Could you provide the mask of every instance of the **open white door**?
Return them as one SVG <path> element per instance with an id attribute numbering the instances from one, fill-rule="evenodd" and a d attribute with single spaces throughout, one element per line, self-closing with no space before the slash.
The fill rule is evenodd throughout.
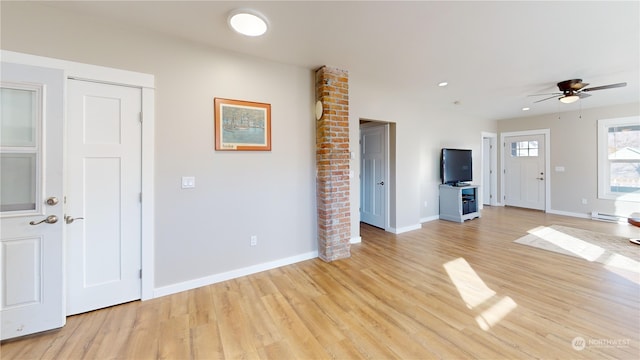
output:
<path id="1" fill-rule="evenodd" d="M 0 336 L 2 340 L 60 327 L 65 324 L 63 285 L 63 117 L 64 72 L 60 70 L 2 62 L 1 66 L 0 135 L 0 268 L 1 328 Z"/>
<path id="2" fill-rule="evenodd" d="M 66 218 L 67 228 L 67 314 L 71 315 L 135 300 L 141 298 L 141 138 L 142 131 L 141 116 L 142 94 L 139 88 L 76 80 L 68 80 L 67 158 L 68 166 L 66 190 L 67 196 Z"/>
<path id="3" fill-rule="evenodd" d="M 386 197 L 388 184 L 385 184 L 387 173 L 386 155 L 387 157 L 386 144 L 387 129 L 385 125 L 361 128 L 361 137 L 360 135 L 362 164 L 361 169 L 361 202 L 360 211 L 361 221 L 374 226 L 379 227 L 384 229 L 386 221 Z"/>

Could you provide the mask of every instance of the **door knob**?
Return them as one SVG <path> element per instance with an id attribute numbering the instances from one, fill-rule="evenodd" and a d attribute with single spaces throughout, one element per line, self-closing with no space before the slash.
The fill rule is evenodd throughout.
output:
<path id="1" fill-rule="evenodd" d="M 541 180 L 545 180 L 544 179 L 543 177 L 539 177 L 535 179 Z"/>
<path id="2" fill-rule="evenodd" d="M 384 185 L 384 181 L 380 181 L 382 182 L 376 183 L 379 185 Z"/>
<path id="3" fill-rule="evenodd" d="M 50 206 L 54 206 L 58 204 L 59 202 L 58 198 L 56 197 L 51 197 L 46 200 L 46 204 Z"/>
<path id="4" fill-rule="evenodd" d="M 55 215 L 50 215 L 44 219 L 39 221 L 38 222 L 34 221 L 29 222 L 30 225 L 38 225 L 42 223 L 53 224 L 57 222 L 58 221 L 58 217 Z"/>
<path id="5" fill-rule="evenodd" d="M 64 218 L 66 224 L 70 224 L 74 222 L 76 220 L 83 220 L 84 218 L 82 217 L 74 218 L 68 215 L 67 214 Z"/>

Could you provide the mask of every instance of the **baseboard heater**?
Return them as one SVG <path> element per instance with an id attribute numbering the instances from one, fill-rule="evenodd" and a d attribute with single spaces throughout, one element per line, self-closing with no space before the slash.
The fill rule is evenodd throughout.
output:
<path id="1" fill-rule="evenodd" d="M 594 220 L 613 222 L 620 223 L 624 223 L 628 222 L 626 217 L 610 214 L 606 214 L 594 211 L 591 214 L 591 218 Z"/>

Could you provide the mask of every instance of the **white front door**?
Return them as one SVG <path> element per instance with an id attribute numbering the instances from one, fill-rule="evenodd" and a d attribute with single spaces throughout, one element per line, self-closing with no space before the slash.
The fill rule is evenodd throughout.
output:
<path id="1" fill-rule="evenodd" d="M 547 176 L 545 173 L 545 135 L 533 135 L 511 136 L 505 137 L 505 147 L 504 151 L 505 167 L 505 205 L 521 207 L 541 210 L 545 210 L 545 183 Z"/>
<path id="2" fill-rule="evenodd" d="M 141 106 L 141 89 L 137 88 L 76 80 L 68 80 L 67 158 L 68 168 L 66 185 L 67 259 L 67 316 L 139 299 L 141 295 Z"/>
<path id="3" fill-rule="evenodd" d="M 0 269 L 1 326 L 0 336 L 2 340 L 61 327 L 65 324 L 63 288 L 63 158 L 64 72 L 60 70 L 2 62 L 1 68 L 0 135 Z"/>
<path id="4" fill-rule="evenodd" d="M 381 126 L 369 127 L 361 127 L 361 155 L 362 159 L 361 174 L 361 202 L 360 209 L 361 221 L 380 228 L 385 228 L 386 216 L 386 189 L 389 185 L 385 183 L 386 179 L 386 125 Z"/>

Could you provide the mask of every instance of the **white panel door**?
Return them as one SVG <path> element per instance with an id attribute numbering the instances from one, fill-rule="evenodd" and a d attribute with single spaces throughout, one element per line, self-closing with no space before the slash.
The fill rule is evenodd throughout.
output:
<path id="1" fill-rule="evenodd" d="M 386 151 L 385 126 L 378 126 L 374 127 L 366 127 L 361 129 L 361 155 L 362 159 L 361 174 L 361 204 L 360 209 L 361 221 L 380 228 L 385 228 L 386 210 Z"/>
<path id="2" fill-rule="evenodd" d="M 141 89 L 129 87 L 75 80 L 68 80 L 68 96 L 67 155 L 68 169 L 66 186 L 67 200 L 66 208 L 67 236 L 67 315 L 77 314 L 138 299 L 141 295 L 141 152 Z"/>
<path id="3" fill-rule="evenodd" d="M 525 136 L 513 136 L 505 138 L 505 204 L 508 205 L 541 210 L 545 209 L 545 136 L 543 135 L 527 135 Z"/>
<path id="4" fill-rule="evenodd" d="M 63 114 L 64 74 L 62 70 L 6 63 L 1 64 L 0 115 L 0 277 L 1 325 L 0 336 L 2 340 L 61 327 L 65 324 L 63 288 L 63 178 Z"/>

